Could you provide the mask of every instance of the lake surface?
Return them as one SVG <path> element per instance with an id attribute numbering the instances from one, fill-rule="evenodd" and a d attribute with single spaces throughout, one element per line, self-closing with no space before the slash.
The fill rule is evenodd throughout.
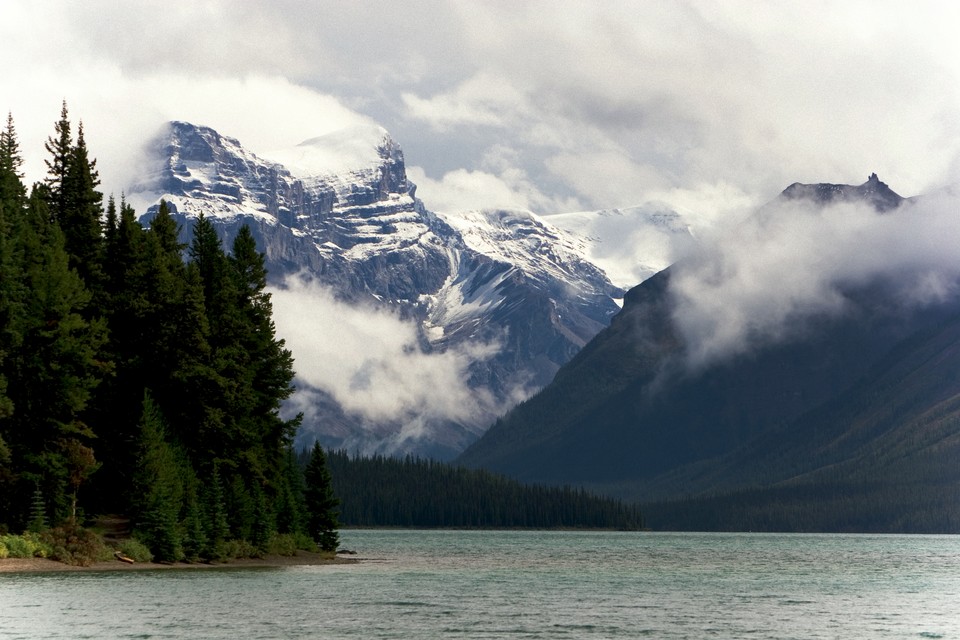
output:
<path id="1" fill-rule="evenodd" d="M 0 574 L 0 638 L 285 638 L 709 638 L 960 638 L 960 536 L 908 536 L 429 531 L 342 531 L 342 545 L 358 551 L 359 564 L 266 569 Z"/>

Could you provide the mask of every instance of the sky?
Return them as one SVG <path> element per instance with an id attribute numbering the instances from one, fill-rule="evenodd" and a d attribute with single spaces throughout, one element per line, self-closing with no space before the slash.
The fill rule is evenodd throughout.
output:
<path id="1" fill-rule="evenodd" d="M 137 181 L 143 143 L 168 119 L 206 124 L 262 153 L 357 124 L 380 123 L 402 145 L 411 177 L 428 207 L 440 211 L 513 206 L 547 214 L 664 202 L 705 223 L 768 201 L 793 181 L 861 184 L 874 171 L 900 195 L 910 196 L 960 181 L 960 7 L 949 2 L 692 0 L 591 2 L 535 1 L 520 2 L 259 0 L 3 0 L 0 4 L 0 107 L 13 113 L 29 182 L 45 175 L 43 146 L 66 99 L 72 120 L 81 121 L 107 193 L 118 193 Z"/>

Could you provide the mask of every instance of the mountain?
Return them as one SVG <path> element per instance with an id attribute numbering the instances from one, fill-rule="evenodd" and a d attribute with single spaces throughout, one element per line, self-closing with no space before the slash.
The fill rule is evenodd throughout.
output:
<path id="1" fill-rule="evenodd" d="M 305 410 L 304 441 L 319 436 L 324 445 L 362 452 L 413 453 L 449 458 L 475 439 L 498 414 L 553 378 L 555 371 L 610 322 L 623 292 L 581 254 L 574 237 L 531 213 L 495 210 L 443 215 L 429 211 L 416 196 L 416 186 L 407 180 L 402 149 L 378 126 L 359 127 L 308 140 L 294 148 L 258 155 L 211 128 L 173 121 L 149 146 L 152 168 L 127 196 L 148 223 L 163 198 L 181 225 L 182 239 L 189 243 L 192 225 L 200 214 L 213 221 L 227 247 L 242 225 L 249 225 L 265 258 L 275 297 L 301 295 L 294 307 L 303 310 L 325 305 L 326 313 L 290 321 L 299 337 L 289 342 L 297 361 L 299 401 L 290 408 Z M 390 357 L 362 352 L 333 372 L 327 357 L 311 352 L 311 341 L 351 339 L 347 326 L 322 324 L 319 316 L 352 317 L 378 341 L 410 333 L 400 352 L 421 365 L 382 380 Z M 464 384 L 465 401 L 456 393 L 448 399 L 430 376 L 442 366 L 447 367 L 444 384 Z M 393 383 L 398 386 L 394 408 L 364 406 L 364 392 L 387 406 Z M 280 330 L 286 326 L 279 307 L 275 316 Z M 431 411 L 419 405 L 427 401 L 437 404 Z M 313 335 L 304 327 L 317 323 Z"/>
<path id="2" fill-rule="evenodd" d="M 873 174 L 864 185 L 792 185 L 728 239 L 731 246 L 691 256 L 627 292 L 622 312 L 536 395 L 512 410 L 459 458 L 460 463 L 504 473 L 528 481 L 573 484 L 648 502 L 647 519 L 652 527 L 698 529 L 960 531 L 960 475 L 955 464 L 960 446 L 960 268 L 947 240 L 956 225 L 956 205 L 901 198 Z"/>

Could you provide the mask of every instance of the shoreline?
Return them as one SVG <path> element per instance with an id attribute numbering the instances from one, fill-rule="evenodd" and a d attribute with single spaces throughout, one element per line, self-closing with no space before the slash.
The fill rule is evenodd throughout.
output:
<path id="1" fill-rule="evenodd" d="M 98 562 L 86 567 L 69 565 L 54 560 L 42 558 L 10 558 L 0 559 L 0 573 L 36 573 L 89 571 L 132 571 L 155 570 L 197 570 L 259 568 L 279 568 L 297 566 L 313 566 L 339 564 L 353 564 L 359 562 L 355 557 L 347 558 L 303 551 L 297 551 L 295 556 L 268 555 L 262 558 L 247 558 L 212 564 L 204 563 L 139 563 L 129 564 L 118 560 Z"/>

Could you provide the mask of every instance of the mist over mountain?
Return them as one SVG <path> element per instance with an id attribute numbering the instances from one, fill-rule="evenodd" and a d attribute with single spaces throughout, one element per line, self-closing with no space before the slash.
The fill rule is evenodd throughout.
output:
<path id="1" fill-rule="evenodd" d="M 150 145 L 152 168 L 127 195 L 148 221 L 163 198 L 182 227 L 182 240 L 189 241 L 192 225 L 200 214 L 211 220 L 227 242 L 245 224 L 250 226 L 266 258 L 279 336 L 286 339 L 296 358 L 298 392 L 286 408 L 306 415 L 300 438 L 360 452 L 418 453 L 451 458 L 479 435 L 496 417 L 552 379 L 556 371 L 610 321 L 624 292 L 588 259 L 583 239 L 527 211 L 489 210 L 444 214 L 431 212 L 416 196 L 416 186 L 407 180 L 402 150 L 386 131 L 376 126 L 360 126 L 306 141 L 293 148 L 257 155 L 211 128 L 173 121 Z"/>
<path id="2" fill-rule="evenodd" d="M 459 461 L 533 481 L 582 484 L 621 496 L 656 502 L 684 500 L 661 510 L 660 526 L 690 528 L 756 527 L 790 530 L 949 530 L 960 525 L 954 454 L 960 437 L 956 374 L 959 369 L 956 326 L 960 315 L 960 257 L 954 243 L 960 228 L 957 199 L 948 193 L 904 200 L 873 175 L 863 185 L 794 185 L 740 224 L 705 240 L 705 247 L 626 293 L 623 311 L 535 396 L 511 411 L 463 454 Z M 841 518 L 843 501 L 859 504 L 855 517 Z"/>

